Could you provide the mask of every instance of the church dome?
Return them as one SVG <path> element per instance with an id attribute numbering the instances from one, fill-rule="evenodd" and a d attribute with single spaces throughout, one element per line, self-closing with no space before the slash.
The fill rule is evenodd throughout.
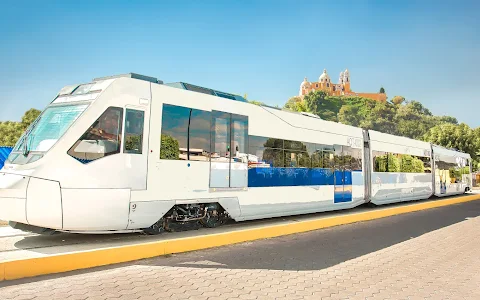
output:
<path id="1" fill-rule="evenodd" d="M 319 82 L 330 82 L 330 78 L 328 74 L 327 73 L 326 69 L 325 68 L 322 74 L 321 74 L 319 78 Z"/>
<path id="2" fill-rule="evenodd" d="M 306 77 L 305 77 L 303 82 L 301 83 L 300 88 L 308 88 L 310 87 L 310 83 L 308 81 Z"/>

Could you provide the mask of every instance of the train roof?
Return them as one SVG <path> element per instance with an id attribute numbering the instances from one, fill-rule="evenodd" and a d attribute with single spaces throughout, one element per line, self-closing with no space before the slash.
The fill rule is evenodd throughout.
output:
<path id="1" fill-rule="evenodd" d="M 433 144 L 432 143 L 433 151 L 436 155 L 437 154 L 452 156 L 456 156 L 466 158 L 471 158 L 470 154 L 462 152 L 462 151 L 454 149 L 451 149 L 440 146 Z"/>
<path id="2" fill-rule="evenodd" d="M 424 149 L 430 150 L 431 144 L 427 142 L 417 140 L 405 137 L 389 134 L 384 133 L 377 131 L 372 130 L 368 130 L 370 141 L 382 142 L 384 143 L 395 144 L 404 147 L 412 147 Z"/>
<path id="3" fill-rule="evenodd" d="M 183 82 L 174 82 L 172 83 L 165 83 L 164 85 L 177 88 L 191 91 L 206 94 L 224 98 L 237 101 L 243 102 L 247 102 L 247 100 L 241 96 L 224 92 L 191 84 Z"/>

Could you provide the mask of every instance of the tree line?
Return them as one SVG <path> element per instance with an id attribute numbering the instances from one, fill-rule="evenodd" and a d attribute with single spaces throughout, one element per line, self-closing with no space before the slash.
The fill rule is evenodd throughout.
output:
<path id="1" fill-rule="evenodd" d="M 40 115 L 41 111 L 33 108 L 25 112 L 25 113 L 22 117 L 20 122 L 8 121 L 0 122 L 0 146 L 8 146 L 13 147 L 17 141 L 23 133 L 38 116 Z"/>
<path id="2" fill-rule="evenodd" d="M 477 171 L 480 161 L 480 128 L 470 128 L 467 124 L 459 123 L 456 118 L 449 116 L 434 116 L 430 110 L 417 101 L 407 101 L 403 96 L 395 96 L 390 101 L 382 102 L 362 97 L 344 96 L 330 96 L 324 91 L 318 90 L 311 92 L 303 97 L 292 97 L 284 104 L 284 109 L 300 112 L 308 112 L 318 115 L 321 119 L 358 127 L 430 142 L 443 147 L 456 149 L 470 154 L 473 160 L 473 169 Z M 264 104 L 257 101 L 248 101 L 254 104 Z"/>

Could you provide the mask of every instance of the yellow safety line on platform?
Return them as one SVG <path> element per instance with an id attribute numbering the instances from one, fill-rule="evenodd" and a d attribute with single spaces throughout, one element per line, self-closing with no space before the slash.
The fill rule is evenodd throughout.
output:
<path id="1" fill-rule="evenodd" d="M 294 223 L 273 225 L 259 228 L 239 229 L 229 232 L 182 238 L 131 245 L 54 255 L 37 258 L 7 261 L 0 263 L 0 280 L 10 280 L 88 268 L 102 266 L 148 258 L 169 254 L 185 252 L 268 238 L 303 232 L 340 225 L 376 219 L 412 212 L 471 201 L 480 200 L 480 195 L 468 195 L 470 196 L 459 197 L 389 208 L 338 216 L 324 217 L 320 216 L 318 220 L 307 220 Z"/>

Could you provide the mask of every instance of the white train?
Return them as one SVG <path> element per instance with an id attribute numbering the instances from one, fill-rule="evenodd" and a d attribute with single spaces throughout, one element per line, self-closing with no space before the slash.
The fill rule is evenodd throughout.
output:
<path id="1" fill-rule="evenodd" d="M 9 220 L 11 226 L 25 230 L 52 230 L 89 233 L 105 233 L 141 230 L 153 234 L 168 230 L 182 230 L 201 226 L 214 227 L 224 223 L 227 218 L 239 221 L 353 208 L 369 201 L 375 205 L 465 193 L 472 188 L 471 156 L 424 142 L 322 120 L 308 113 L 295 113 L 248 103 L 242 97 L 184 83 L 164 84 L 154 78 L 131 73 L 123 75 L 94 79 L 92 83 L 64 87 L 18 142 L 0 173 L 0 219 Z"/>

